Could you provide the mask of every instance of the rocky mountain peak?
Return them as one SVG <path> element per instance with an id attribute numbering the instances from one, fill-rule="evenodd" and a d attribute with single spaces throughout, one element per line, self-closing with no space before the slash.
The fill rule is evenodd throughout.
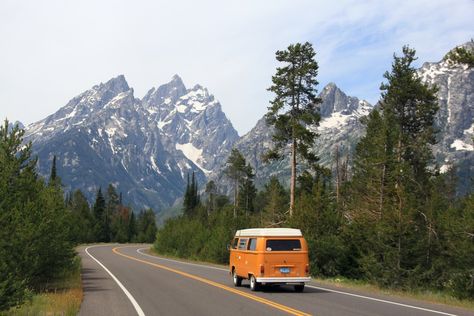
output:
<path id="1" fill-rule="evenodd" d="M 161 85 L 157 88 L 153 88 L 149 90 L 142 100 L 146 106 L 166 106 L 173 104 L 182 96 L 186 94 L 186 88 L 182 80 L 178 75 L 174 75 L 168 83 Z"/>
<path id="2" fill-rule="evenodd" d="M 124 75 L 118 75 L 118 76 L 109 80 L 104 84 L 100 84 L 103 88 L 101 89 L 107 90 L 111 92 L 116 94 L 130 90 L 130 88 L 126 80 Z"/>
<path id="3" fill-rule="evenodd" d="M 331 82 L 324 87 L 319 96 L 322 98 L 322 102 L 320 105 L 320 113 L 322 118 L 329 117 L 336 112 L 340 112 L 347 115 L 351 113 L 359 108 L 359 99 L 352 97 L 347 96 L 343 91 L 339 89 L 336 84 Z"/>

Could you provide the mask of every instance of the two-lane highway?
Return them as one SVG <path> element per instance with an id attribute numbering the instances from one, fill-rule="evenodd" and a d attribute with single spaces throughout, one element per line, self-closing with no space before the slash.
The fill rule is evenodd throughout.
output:
<path id="1" fill-rule="evenodd" d="M 83 265 L 84 300 L 79 315 L 259 315 L 419 315 L 474 315 L 474 312 L 440 305 L 423 303 L 412 300 L 388 297 L 380 295 L 375 296 L 348 290 L 343 290 L 319 286 L 315 282 L 308 285 L 303 293 L 295 293 L 292 287 L 267 287 L 258 292 L 251 292 L 246 281 L 239 289 L 233 286 L 227 269 L 217 266 L 197 264 L 157 257 L 147 254 L 148 245 L 98 245 L 79 249 Z"/>

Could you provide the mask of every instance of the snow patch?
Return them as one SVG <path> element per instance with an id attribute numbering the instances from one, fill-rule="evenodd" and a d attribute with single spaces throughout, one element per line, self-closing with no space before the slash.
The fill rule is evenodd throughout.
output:
<path id="1" fill-rule="evenodd" d="M 171 123 L 173 121 L 169 120 L 167 121 L 159 121 L 157 124 L 157 125 L 159 129 L 163 129 L 163 127 Z"/>
<path id="2" fill-rule="evenodd" d="M 318 125 L 318 130 L 329 129 L 339 127 L 346 125 L 347 121 L 350 117 L 349 115 L 344 115 L 340 112 L 335 112 L 331 114 L 331 116 L 321 120 L 319 127 Z"/>
<path id="3" fill-rule="evenodd" d="M 451 166 L 452 165 L 446 164 L 445 164 L 441 166 L 440 169 L 440 173 L 446 173 L 449 169 Z"/>
<path id="4" fill-rule="evenodd" d="M 152 154 L 150 157 L 150 160 L 152 165 L 152 169 L 158 173 L 159 174 L 161 174 L 161 172 L 157 165 L 156 164 L 155 160 Z"/>
<path id="5" fill-rule="evenodd" d="M 474 146 L 466 143 L 463 141 L 459 139 L 456 139 L 451 145 L 450 147 L 456 149 L 454 150 L 463 151 L 474 151 Z"/>
<path id="6" fill-rule="evenodd" d="M 474 136 L 474 122 L 469 129 L 464 130 L 463 134 L 465 135 L 469 135 Z"/>
<path id="7" fill-rule="evenodd" d="M 176 149 L 182 151 L 182 153 L 205 173 L 209 175 L 210 171 L 202 167 L 201 164 L 203 160 L 202 154 L 203 150 L 201 149 L 196 148 L 192 143 L 188 143 L 184 144 L 176 144 Z M 192 167 L 187 164 L 188 169 Z"/>
<path id="8" fill-rule="evenodd" d="M 177 111 L 181 113 L 185 113 L 185 111 L 187 107 L 185 106 L 186 105 L 180 104 L 176 106 Z"/>

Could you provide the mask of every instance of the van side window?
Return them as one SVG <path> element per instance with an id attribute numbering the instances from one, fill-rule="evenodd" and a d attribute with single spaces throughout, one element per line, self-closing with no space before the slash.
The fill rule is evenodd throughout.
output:
<path id="1" fill-rule="evenodd" d="M 232 249 L 237 249 L 238 243 L 238 238 L 234 238 L 232 242 Z"/>
<path id="2" fill-rule="evenodd" d="M 300 251 L 301 249 L 301 244 L 299 239 L 287 239 L 289 240 L 283 239 L 280 240 L 274 239 L 270 240 L 266 240 L 266 250 L 269 251 Z"/>
<path id="3" fill-rule="evenodd" d="M 255 251 L 256 250 L 256 246 L 257 240 L 256 238 L 251 238 L 249 239 L 248 250 L 253 251 Z"/>
<path id="4" fill-rule="evenodd" d="M 238 249 L 241 250 L 245 250 L 246 248 L 247 241 L 248 239 L 246 238 L 242 239 L 242 237 L 239 241 L 239 244 Z"/>

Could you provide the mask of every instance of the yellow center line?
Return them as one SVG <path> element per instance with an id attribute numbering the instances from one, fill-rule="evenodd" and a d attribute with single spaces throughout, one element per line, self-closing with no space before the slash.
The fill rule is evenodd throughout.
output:
<path id="1" fill-rule="evenodd" d="M 133 257 L 122 253 L 117 249 L 130 247 L 129 245 L 124 247 L 116 247 L 112 249 L 114 253 L 127 258 L 133 260 L 146 264 L 184 276 L 207 284 L 239 295 L 272 307 L 288 313 L 294 315 L 302 315 L 306 316 L 312 315 L 292 308 L 269 300 L 258 296 L 240 291 L 230 287 L 210 280 L 175 269 L 162 265 L 151 262 Z"/>

